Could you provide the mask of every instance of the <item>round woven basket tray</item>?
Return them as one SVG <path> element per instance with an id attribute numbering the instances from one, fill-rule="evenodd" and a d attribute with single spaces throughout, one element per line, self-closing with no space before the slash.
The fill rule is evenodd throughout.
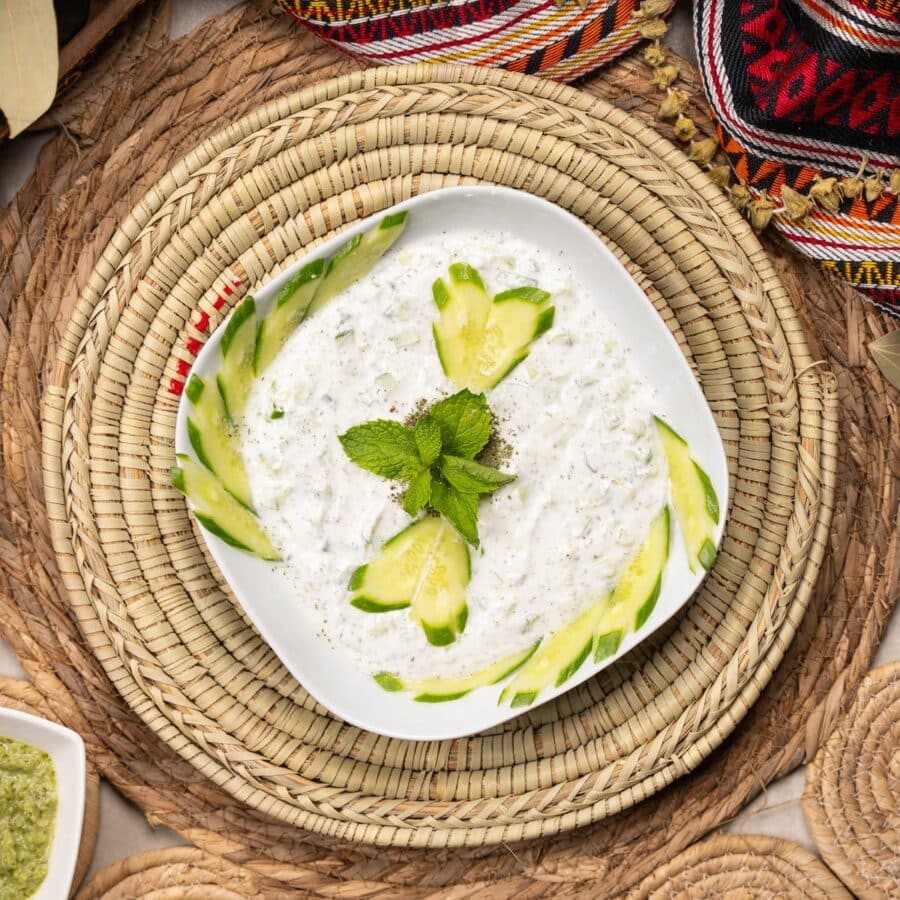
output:
<path id="1" fill-rule="evenodd" d="M 822 746 L 808 769 L 803 801 L 804 816 L 822 857 L 857 897 L 868 899 L 900 896 L 900 661 L 876 668 L 864 678 L 854 703 Z"/>
<path id="2" fill-rule="evenodd" d="M 537 842 L 488 848 L 419 851 L 341 843 L 278 821 L 239 800 L 180 757 L 166 740 L 181 735 L 177 726 L 156 734 L 124 701 L 86 637 L 103 631 L 102 621 L 81 609 L 79 626 L 57 567 L 42 489 L 39 408 L 45 383 L 60 383 L 53 369 L 62 334 L 119 224 L 152 185 L 201 139 L 220 130 L 223 124 L 314 81 L 351 70 L 355 64 L 288 23 L 251 8 L 237 8 L 176 41 L 167 40 L 164 12 L 148 3 L 113 60 L 103 57 L 51 113 L 65 128 L 44 146 L 36 171 L 0 218 L 0 438 L 2 445 L 0 492 L 0 628 L 55 717 L 81 732 L 99 770 L 155 823 L 165 823 L 207 851 L 250 868 L 273 896 L 283 896 L 289 886 L 321 896 L 425 897 L 447 888 L 454 897 L 579 896 L 586 888 L 604 897 L 635 884 L 703 834 L 730 818 L 767 783 L 812 757 L 867 670 L 900 590 L 896 463 L 900 458 L 900 403 L 867 354 L 866 345 L 890 329 L 891 320 L 764 234 L 765 249 L 799 317 L 813 355 L 837 375 L 840 437 L 835 508 L 820 573 L 803 621 L 768 687 L 722 747 L 694 771 L 635 807 L 590 827 Z M 646 67 L 633 55 L 606 69 L 583 87 L 669 135 L 671 127 L 654 119 L 660 96 Z M 679 60 L 684 86 L 696 93 L 689 111 L 704 137 L 714 133 L 699 92 L 699 76 Z M 642 656 L 623 665 L 620 680 L 645 661 Z M 245 629 L 237 617 L 227 641 Z"/>
<path id="3" fill-rule="evenodd" d="M 628 900 L 673 900 L 680 898 L 799 898 L 807 900 L 850 900 L 851 896 L 839 881 L 819 859 L 803 847 L 793 842 L 760 835 L 739 835 L 717 834 L 691 846 L 646 878 L 627 895 Z"/>
<path id="4" fill-rule="evenodd" d="M 800 621 L 819 567 L 830 515 L 835 462 L 834 384 L 815 366 L 794 310 L 750 228 L 682 153 L 622 111 L 571 89 L 535 79 L 480 69 L 419 66 L 373 70 L 328 81 L 268 104 L 202 144 L 161 178 L 120 225 L 69 321 L 43 401 L 44 485 L 54 544 L 80 626 L 113 682 L 134 710 L 183 757 L 242 801 L 284 821 L 342 839 L 400 846 L 478 845 L 554 834 L 627 808 L 696 766 L 733 728 L 766 683 Z M 487 734 L 455 741 L 413 744 L 366 734 L 333 718 L 298 686 L 247 623 L 193 530 L 184 502 L 170 486 L 174 418 L 186 370 L 201 343 L 235 301 L 340 227 L 419 192 L 458 182 L 506 184 L 547 198 L 581 217 L 601 235 L 639 280 L 683 345 L 714 411 L 729 455 L 733 500 L 720 556 L 708 580 L 676 622 L 626 661 L 562 698 Z"/>

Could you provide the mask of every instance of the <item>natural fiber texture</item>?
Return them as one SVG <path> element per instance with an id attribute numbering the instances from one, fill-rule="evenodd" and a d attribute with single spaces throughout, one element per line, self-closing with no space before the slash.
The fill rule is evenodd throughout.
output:
<path id="1" fill-rule="evenodd" d="M 900 661 L 876 669 L 863 679 L 855 701 L 821 748 L 808 768 L 803 803 L 804 814 L 822 858 L 859 898 L 884 898 L 900 896 Z"/>
<path id="2" fill-rule="evenodd" d="M 673 900 L 677 898 L 726 898 L 734 897 L 773 898 L 801 897 L 807 900 L 849 900 L 850 895 L 822 862 L 806 849 L 792 842 L 760 835 L 735 835 L 717 834 L 690 847 L 643 881 L 628 895 L 630 900 Z"/>
<path id="3" fill-rule="evenodd" d="M 65 120 L 78 148 L 64 136 L 46 146 L 37 171 L 0 225 L 4 259 L 0 312 L 9 329 L 0 406 L 3 418 L 6 542 L 2 560 L 2 628 L 38 687 L 65 720 L 84 734 L 91 754 L 109 778 L 156 821 L 168 824 L 205 849 L 247 865 L 260 875 L 322 894 L 350 891 L 365 895 L 421 896 L 443 885 L 455 885 L 456 896 L 485 896 L 488 881 L 495 897 L 518 893 L 570 895 L 586 884 L 600 894 L 627 887 L 717 824 L 734 815 L 763 785 L 808 759 L 870 661 L 897 593 L 898 577 L 893 514 L 897 501 L 890 464 L 897 459 L 897 401 L 866 354 L 866 343 L 884 333 L 885 321 L 840 286 L 829 283 L 770 243 L 770 253 L 794 305 L 799 306 L 814 359 L 824 359 L 837 374 L 842 417 L 838 499 L 824 567 L 802 626 L 771 685 L 732 738 L 700 769 L 639 806 L 598 826 L 535 844 L 473 853 L 435 850 L 425 853 L 341 845 L 282 825 L 242 805 L 180 759 L 133 715 L 114 690 L 74 624 L 48 544 L 39 474 L 38 431 L 35 415 L 42 382 L 50 373 L 60 330 L 115 226 L 152 183 L 226 116 L 234 117 L 307 81 L 348 68 L 349 64 L 273 20 L 236 12 L 123 68 L 114 100 L 86 117 L 76 112 Z M 651 122 L 656 105 L 644 66 L 626 61 L 586 87 Z M 708 134 L 709 124 L 698 107 L 690 112 Z M 623 678 L 643 657 L 621 666 Z"/>
<path id="4" fill-rule="evenodd" d="M 471 846 L 552 835 L 627 808 L 696 766 L 731 731 L 772 673 L 799 622 L 819 567 L 828 526 L 836 451 L 832 383 L 814 366 L 795 314 L 749 228 L 709 181 L 670 145 L 606 103 L 546 81 L 485 69 L 417 66 L 382 69 L 327 82 L 269 104 L 198 147 L 148 192 L 114 234 L 73 313 L 45 388 L 42 422 L 45 496 L 57 559 L 86 637 L 122 696 L 184 758 L 247 804 L 292 824 L 344 839 L 392 846 Z M 367 734 L 332 718 L 295 683 L 243 619 L 193 531 L 185 504 L 169 483 L 176 413 L 185 367 L 206 335 L 236 299 L 335 228 L 421 191 L 461 181 L 499 183 L 530 190 L 571 210 L 593 226 L 654 292 L 666 319 L 674 320 L 718 418 L 734 477 L 729 521 L 716 566 L 667 640 L 637 655 L 632 673 L 622 667 L 503 727 L 503 733 L 417 745 Z"/>
<path id="5" fill-rule="evenodd" d="M 79 851 L 72 883 L 73 891 L 78 887 L 90 867 L 97 838 L 99 823 L 99 775 L 89 759 L 86 766 L 85 804 L 81 837 Z M 47 710 L 45 701 L 41 693 L 28 682 L 11 678 L 0 678 L 0 707 L 5 707 L 56 721 L 61 721 Z"/>
<path id="6" fill-rule="evenodd" d="M 262 891 L 259 881 L 249 872 L 219 858 L 190 847 L 179 847 L 136 854 L 101 870 L 78 893 L 75 900 L 139 900 L 143 898 L 182 900 L 193 898 L 200 900 L 240 900 L 274 895 Z"/>

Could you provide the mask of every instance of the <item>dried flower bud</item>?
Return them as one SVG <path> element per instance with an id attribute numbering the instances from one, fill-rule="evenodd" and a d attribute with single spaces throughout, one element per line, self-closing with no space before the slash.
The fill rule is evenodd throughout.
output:
<path id="1" fill-rule="evenodd" d="M 900 169 L 895 169 L 891 174 L 889 184 L 889 191 L 896 196 L 900 195 Z"/>
<path id="2" fill-rule="evenodd" d="M 749 210 L 749 215 L 751 226 L 758 232 L 764 230 L 773 217 L 774 207 L 773 203 L 767 196 L 764 190 L 761 195 L 750 203 Z"/>
<path id="3" fill-rule="evenodd" d="M 675 123 L 673 129 L 675 137 L 679 140 L 685 142 L 692 140 L 697 132 L 697 128 L 692 119 L 680 114 Z"/>
<path id="4" fill-rule="evenodd" d="M 742 182 L 732 186 L 730 192 L 731 199 L 733 204 L 738 210 L 742 211 L 747 208 L 753 198 L 746 186 Z"/>
<path id="5" fill-rule="evenodd" d="M 706 166 L 714 159 L 719 147 L 717 140 L 713 138 L 705 138 L 691 143 L 689 154 L 689 159 L 701 166 Z"/>
<path id="6" fill-rule="evenodd" d="M 645 62 L 649 65 L 654 68 L 661 66 L 665 63 L 667 57 L 665 49 L 657 41 L 652 44 L 647 45 L 644 49 L 643 54 Z"/>
<path id="7" fill-rule="evenodd" d="M 651 39 L 656 39 L 661 38 L 666 34 L 669 29 L 669 24 L 660 18 L 644 20 L 639 26 L 639 32 L 644 38 Z"/>
<path id="8" fill-rule="evenodd" d="M 679 72 L 678 68 L 672 64 L 656 67 L 651 80 L 654 85 L 661 89 L 667 89 L 678 78 Z"/>
<path id="9" fill-rule="evenodd" d="M 673 120 L 683 113 L 687 106 L 690 98 L 686 91 L 679 89 L 672 89 L 662 101 L 658 114 L 660 119 L 665 120 Z"/>
<path id="10" fill-rule="evenodd" d="M 840 188 L 841 192 L 845 198 L 854 199 L 862 193 L 864 184 L 862 178 L 858 174 L 853 176 L 844 178 L 840 183 Z"/>
<path id="11" fill-rule="evenodd" d="M 730 181 L 731 175 L 730 167 L 726 164 L 722 164 L 714 167 L 709 170 L 709 176 L 713 182 L 723 188 L 727 187 Z"/>
<path id="12" fill-rule="evenodd" d="M 868 202 L 872 202 L 880 196 L 884 190 L 883 176 L 884 172 L 879 169 L 876 173 L 866 178 L 864 185 L 865 198 Z"/>
<path id="13" fill-rule="evenodd" d="M 648 19 L 660 16 L 667 12 L 670 5 L 670 0 L 643 0 L 639 9 L 639 15 L 644 19 Z"/>
<path id="14" fill-rule="evenodd" d="M 824 208 L 832 212 L 837 212 L 840 206 L 841 200 L 841 194 L 837 185 L 837 178 L 833 177 L 823 178 L 820 176 L 816 176 L 808 192 L 809 197 Z"/>
<path id="15" fill-rule="evenodd" d="M 783 205 L 782 215 L 788 220 L 794 222 L 806 219 L 813 207 L 813 201 L 808 197 L 801 194 L 786 184 L 781 187 L 781 198 Z"/>

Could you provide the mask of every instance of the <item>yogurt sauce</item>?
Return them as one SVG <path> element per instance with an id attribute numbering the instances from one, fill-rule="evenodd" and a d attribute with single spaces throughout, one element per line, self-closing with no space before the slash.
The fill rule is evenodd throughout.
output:
<path id="1" fill-rule="evenodd" d="M 405 240 L 377 264 L 372 272 L 302 324 L 252 390 L 241 431 L 244 457 L 260 519 L 284 560 L 277 568 L 288 581 L 314 628 L 335 648 L 368 674 L 386 670 L 407 678 L 466 674 L 527 646 L 565 624 L 610 589 L 668 497 L 665 461 L 652 430 L 653 394 L 596 301 L 561 258 L 508 233 L 474 230 Z M 459 389 L 444 376 L 433 344 L 431 284 L 456 260 L 475 265 L 491 293 L 530 283 L 549 291 L 556 308 L 555 326 L 533 344 L 529 358 L 487 395 L 499 435 L 512 449 L 502 468 L 517 474 L 517 480 L 479 504 L 480 549 L 472 551 L 468 625 L 455 644 L 433 648 L 405 611 L 372 615 L 349 606 L 347 583 L 352 570 L 376 556 L 381 544 L 410 522 L 395 497 L 397 485 L 357 467 L 344 454 L 337 437 L 351 426 L 376 418 L 404 419 L 424 401 L 430 403 Z"/>

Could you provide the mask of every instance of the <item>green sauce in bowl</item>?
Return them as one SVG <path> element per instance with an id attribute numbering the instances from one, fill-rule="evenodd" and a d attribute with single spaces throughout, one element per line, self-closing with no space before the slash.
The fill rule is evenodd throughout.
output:
<path id="1" fill-rule="evenodd" d="M 57 809 L 57 783 L 55 766 L 50 756 L 42 750 L 20 741 L 0 736 L 0 900 L 19 900 L 32 896 L 46 878 Z"/>

